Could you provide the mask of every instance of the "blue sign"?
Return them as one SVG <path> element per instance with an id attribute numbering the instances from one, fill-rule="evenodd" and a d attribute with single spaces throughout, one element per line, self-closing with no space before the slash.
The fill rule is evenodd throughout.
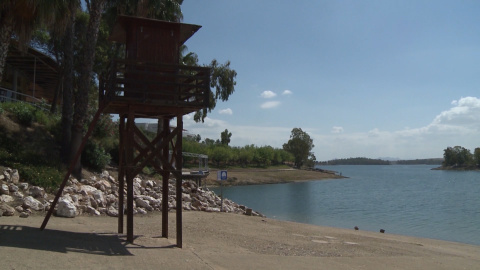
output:
<path id="1" fill-rule="evenodd" d="M 221 180 L 222 181 L 227 180 L 227 171 L 225 170 L 219 170 L 221 171 L 217 171 L 217 180 Z"/>

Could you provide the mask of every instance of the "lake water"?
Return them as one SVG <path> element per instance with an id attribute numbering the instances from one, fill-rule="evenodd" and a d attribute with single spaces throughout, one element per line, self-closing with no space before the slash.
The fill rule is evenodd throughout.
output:
<path id="1" fill-rule="evenodd" d="M 423 165 L 347 166 L 338 166 L 322 166 L 320 168 L 337 171 L 350 178 L 281 184 L 228 187 L 223 188 L 224 197 L 245 205 L 271 218 L 332 227 L 351 228 L 358 226 L 360 230 L 377 231 L 384 229 L 389 233 L 453 241 L 480 245 L 480 171 L 447 171 L 431 170 L 434 166 Z M 219 195 L 220 189 L 214 189 Z"/>

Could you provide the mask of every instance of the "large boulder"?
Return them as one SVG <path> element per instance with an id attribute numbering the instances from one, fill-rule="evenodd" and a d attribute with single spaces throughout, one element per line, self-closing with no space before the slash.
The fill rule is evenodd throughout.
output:
<path id="1" fill-rule="evenodd" d="M 28 196 L 24 198 L 23 203 L 23 207 L 27 209 L 31 209 L 36 211 L 40 211 L 44 210 L 44 206 L 43 203 L 42 203 L 31 196 Z"/>
<path id="2" fill-rule="evenodd" d="M 77 210 L 70 196 L 64 196 L 59 199 L 58 204 L 57 213 L 56 211 L 57 216 L 72 218 L 74 218 L 76 215 Z"/>
<path id="3" fill-rule="evenodd" d="M 1 212 L 3 216 L 13 216 L 15 213 L 15 209 L 12 207 L 6 204 L 4 204 L 0 203 L 0 212 Z"/>
<path id="4" fill-rule="evenodd" d="M 3 194 L 5 195 L 0 195 L 0 202 L 9 203 L 14 201 L 14 198 L 12 196 L 8 195 Z"/>

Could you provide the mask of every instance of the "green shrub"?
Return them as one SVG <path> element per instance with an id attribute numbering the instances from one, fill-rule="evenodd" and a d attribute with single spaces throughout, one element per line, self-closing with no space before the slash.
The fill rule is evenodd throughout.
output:
<path id="1" fill-rule="evenodd" d="M 34 185 L 40 186 L 45 188 L 50 191 L 55 189 L 59 187 L 63 179 L 63 173 L 59 171 L 53 167 L 45 166 L 33 166 L 18 164 L 15 167 L 18 169 L 21 179 Z"/>
<path id="2" fill-rule="evenodd" d="M 82 164 L 96 171 L 100 171 L 106 167 L 109 163 L 111 159 L 110 154 L 106 153 L 104 148 L 103 148 L 97 143 L 95 141 L 89 140 L 86 145 L 82 153 Z"/>
<path id="3" fill-rule="evenodd" d="M 15 117 L 19 123 L 26 126 L 30 126 L 33 122 L 35 117 L 35 107 L 27 103 L 19 102 L 7 102 L 2 105 L 3 108 L 7 111 L 11 112 Z"/>

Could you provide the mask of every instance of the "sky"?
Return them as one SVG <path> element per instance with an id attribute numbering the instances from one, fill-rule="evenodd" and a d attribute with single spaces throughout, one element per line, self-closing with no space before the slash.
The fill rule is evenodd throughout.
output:
<path id="1" fill-rule="evenodd" d="M 444 148 L 459 145 L 472 151 L 480 145 L 480 30 L 480 1 L 411 0 L 399 1 L 354 1 L 218 0 L 185 0 L 182 6 L 183 22 L 201 25 L 201 29 L 185 43 L 190 51 L 198 54 L 200 64 L 208 64 L 215 58 L 221 63 L 228 61 L 237 73 L 235 91 L 226 102 L 219 102 L 203 123 L 194 123 L 192 114 L 184 116 L 184 128 L 190 133 L 216 140 L 225 129 L 232 133 L 230 146 L 267 145 L 279 148 L 288 141 L 293 128 L 300 128 L 309 134 L 315 146 L 313 151 L 318 161 L 354 157 L 414 159 L 443 157 Z"/>

